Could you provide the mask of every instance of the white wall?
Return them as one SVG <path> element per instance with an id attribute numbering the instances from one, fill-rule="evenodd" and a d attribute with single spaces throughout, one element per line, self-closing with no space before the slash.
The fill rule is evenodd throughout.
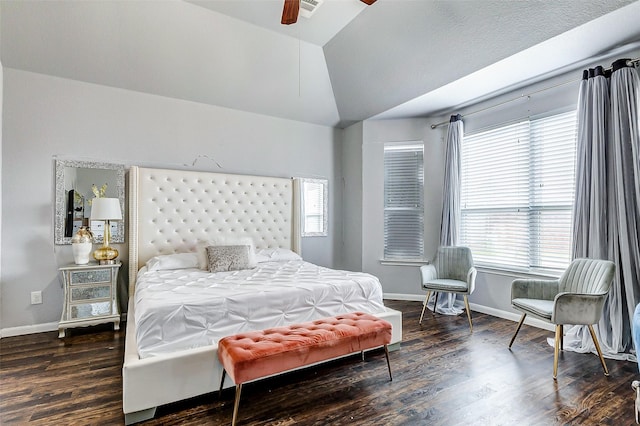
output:
<path id="1" fill-rule="evenodd" d="M 2 181 L 3 191 L 1 267 L 2 295 L 2 325 L 5 330 L 18 328 L 23 331 L 37 331 L 39 325 L 56 323 L 60 318 L 63 294 L 57 272 L 58 266 L 72 261 L 70 246 L 53 246 L 54 186 L 53 156 L 157 167 L 183 167 L 191 164 L 200 153 L 213 158 L 224 167 L 220 171 L 211 160 L 200 159 L 195 167 L 204 170 L 289 177 L 294 176 L 322 177 L 330 180 L 330 203 L 334 206 L 329 223 L 330 237 L 303 239 L 303 255 L 308 261 L 333 267 L 337 217 L 336 200 L 340 199 L 340 186 L 334 181 L 339 169 L 335 165 L 339 141 L 333 128 L 282 119 L 202 104 L 38 74 L 4 67 L 4 86 Z M 30 291 L 43 291 L 43 305 L 30 305 Z M 126 260 L 126 245 L 119 247 L 121 260 Z M 120 282 L 125 283 L 125 267 Z"/>
<path id="2" fill-rule="evenodd" d="M 343 222 L 342 231 L 342 245 L 341 249 L 342 257 L 339 267 L 347 270 L 362 271 L 362 236 L 363 232 L 362 217 L 363 184 L 362 175 L 363 164 L 362 157 L 363 123 L 359 122 L 343 130 L 341 152 L 343 168 L 340 183 L 342 185 L 341 216 Z"/>
<path id="3" fill-rule="evenodd" d="M 3 124 L 2 114 L 3 108 L 4 99 L 3 92 L 4 84 L 3 67 L 0 61 L 0 248 L 2 245 L 2 218 L 3 214 L 2 203 L 2 164 L 3 140 L 2 136 L 3 132 Z M 2 290 L 3 286 L 1 276 L 2 278 L 2 263 L 0 260 L 0 330 L 2 330 L 3 323 L 2 320 Z"/>
<path id="4" fill-rule="evenodd" d="M 418 266 L 396 266 L 382 265 L 379 261 L 383 258 L 384 224 L 383 206 L 384 182 L 383 163 L 385 142 L 414 141 L 424 141 L 425 196 L 424 200 L 425 208 L 425 256 L 430 259 L 438 246 L 442 200 L 442 185 L 444 154 L 443 132 L 433 132 L 429 127 L 430 121 L 423 119 L 407 119 L 405 120 L 364 121 L 362 167 L 363 195 L 362 220 L 362 270 L 380 277 L 385 293 L 420 294 Z"/>

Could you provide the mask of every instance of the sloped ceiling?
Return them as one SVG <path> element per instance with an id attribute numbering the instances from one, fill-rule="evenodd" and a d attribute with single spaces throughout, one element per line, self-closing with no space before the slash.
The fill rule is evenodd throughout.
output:
<path id="1" fill-rule="evenodd" d="M 381 113 L 486 68 L 492 69 L 493 65 L 558 36 L 558 42 L 536 56 L 535 61 L 526 63 L 534 75 L 547 73 L 549 61 L 558 67 L 570 65 L 576 58 L 565 53 L 580 50 L 582 55 L 593 55 L 632 39 L 640 40 L 640 8 L 636 7 L 630 12 L 620 14 L 624 19 L 615 23 L 613 28 L 582 28 L 582 33 L 594 35 L 603 41 L 585 50 L 580 36 L 562 37 L 567 32 L 632 2 L 626 1 L 579 1 L 571 0 L 541 1 L 481 1 L 469 0 L 447 1 L 382 1 L 366 9 L 327 44 L 324 49 L 339 114 L 343 122 L 358 121 Z M 493 79 L 501 85 L 514 85 L 525 76 L 517 74 L 516 67 L 522 63 L 517 59 L 512 62 L 512 75 L 488 75 L 489 81 L 478 81 L 476 85 L 491 87 Z M 623 25 L 622 39 L 612 37 L 611 30 Z M 428 104 L 421 114 L 434 113 Z"/>
<path id="2" fill-rule="evenodd" d="M 369 7 L 356 0 L 328 0 L 309 21 L 301 17 L 295 26 L 279 25 L 283 0 L 99 1 L 0 1 L 0 56 L 3 66 L 23 70 L 317 124 L 342 127 L 369 118 L 424 116 L 445 110 L 560 69 L 566 69 L 588 58 L 640 39 L 640 1 L 620 0 L 505 1 L 501 0 L 379 0 Z"/>

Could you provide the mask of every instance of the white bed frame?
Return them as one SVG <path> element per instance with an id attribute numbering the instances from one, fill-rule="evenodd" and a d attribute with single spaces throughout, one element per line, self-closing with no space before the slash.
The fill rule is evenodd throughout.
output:
<path id="1" fill-rule="evenodd" d="M 196 242 L 222 236 L 253 237 L 256 249 L 277 247 L 290 249 L 300 254 L 299 189 L 296 179 L 289 179 L 180 170 L 142 168 L 133 166 L 129 174 L 129 301 L 123 369 L 123 409 L 127 425 L 154 417 L 157 406 L 212 392 L 218 389 L 222 371 L 217 356 L 217 345 L 209 346 L 141 359 L 137 352 L 134 295 L 137 272 L 153 256 L 193 250 Z M 402 313 L 388 308 L 374 315 L 388 320 L 393 326 L 391 343 L 397 347 L 402 338 Z"/>

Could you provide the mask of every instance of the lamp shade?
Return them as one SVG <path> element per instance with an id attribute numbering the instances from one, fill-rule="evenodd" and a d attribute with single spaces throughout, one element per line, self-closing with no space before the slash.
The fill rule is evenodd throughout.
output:
<path id="1" fill-rule="evenodd" d="M 122 220 L 122 212 L 120 207 L 120 203 L 118 198 L 93 198 L 91 206 L 91 220 Z"/>

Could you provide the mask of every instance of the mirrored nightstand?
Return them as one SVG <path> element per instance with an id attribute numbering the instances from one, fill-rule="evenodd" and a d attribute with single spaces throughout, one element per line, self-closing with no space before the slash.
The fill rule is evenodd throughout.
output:
<path id="1" fill-rule="evenodd" d="M 90 326 L 110 322 L 114 322 L 114 330 L 119 330 L 120 314 L 117 299 L 117 276 L 121 263 L 110 265 L 100 265 L 96 263 L 91 263 L 86 265 L 71 265 L 58 268 L 62 275 L 62 284 L 64 288 L 64 304 L 61 319 L 59 323 L 59 338 L 65 337 L 65 330 L 68 328 Z"/>

